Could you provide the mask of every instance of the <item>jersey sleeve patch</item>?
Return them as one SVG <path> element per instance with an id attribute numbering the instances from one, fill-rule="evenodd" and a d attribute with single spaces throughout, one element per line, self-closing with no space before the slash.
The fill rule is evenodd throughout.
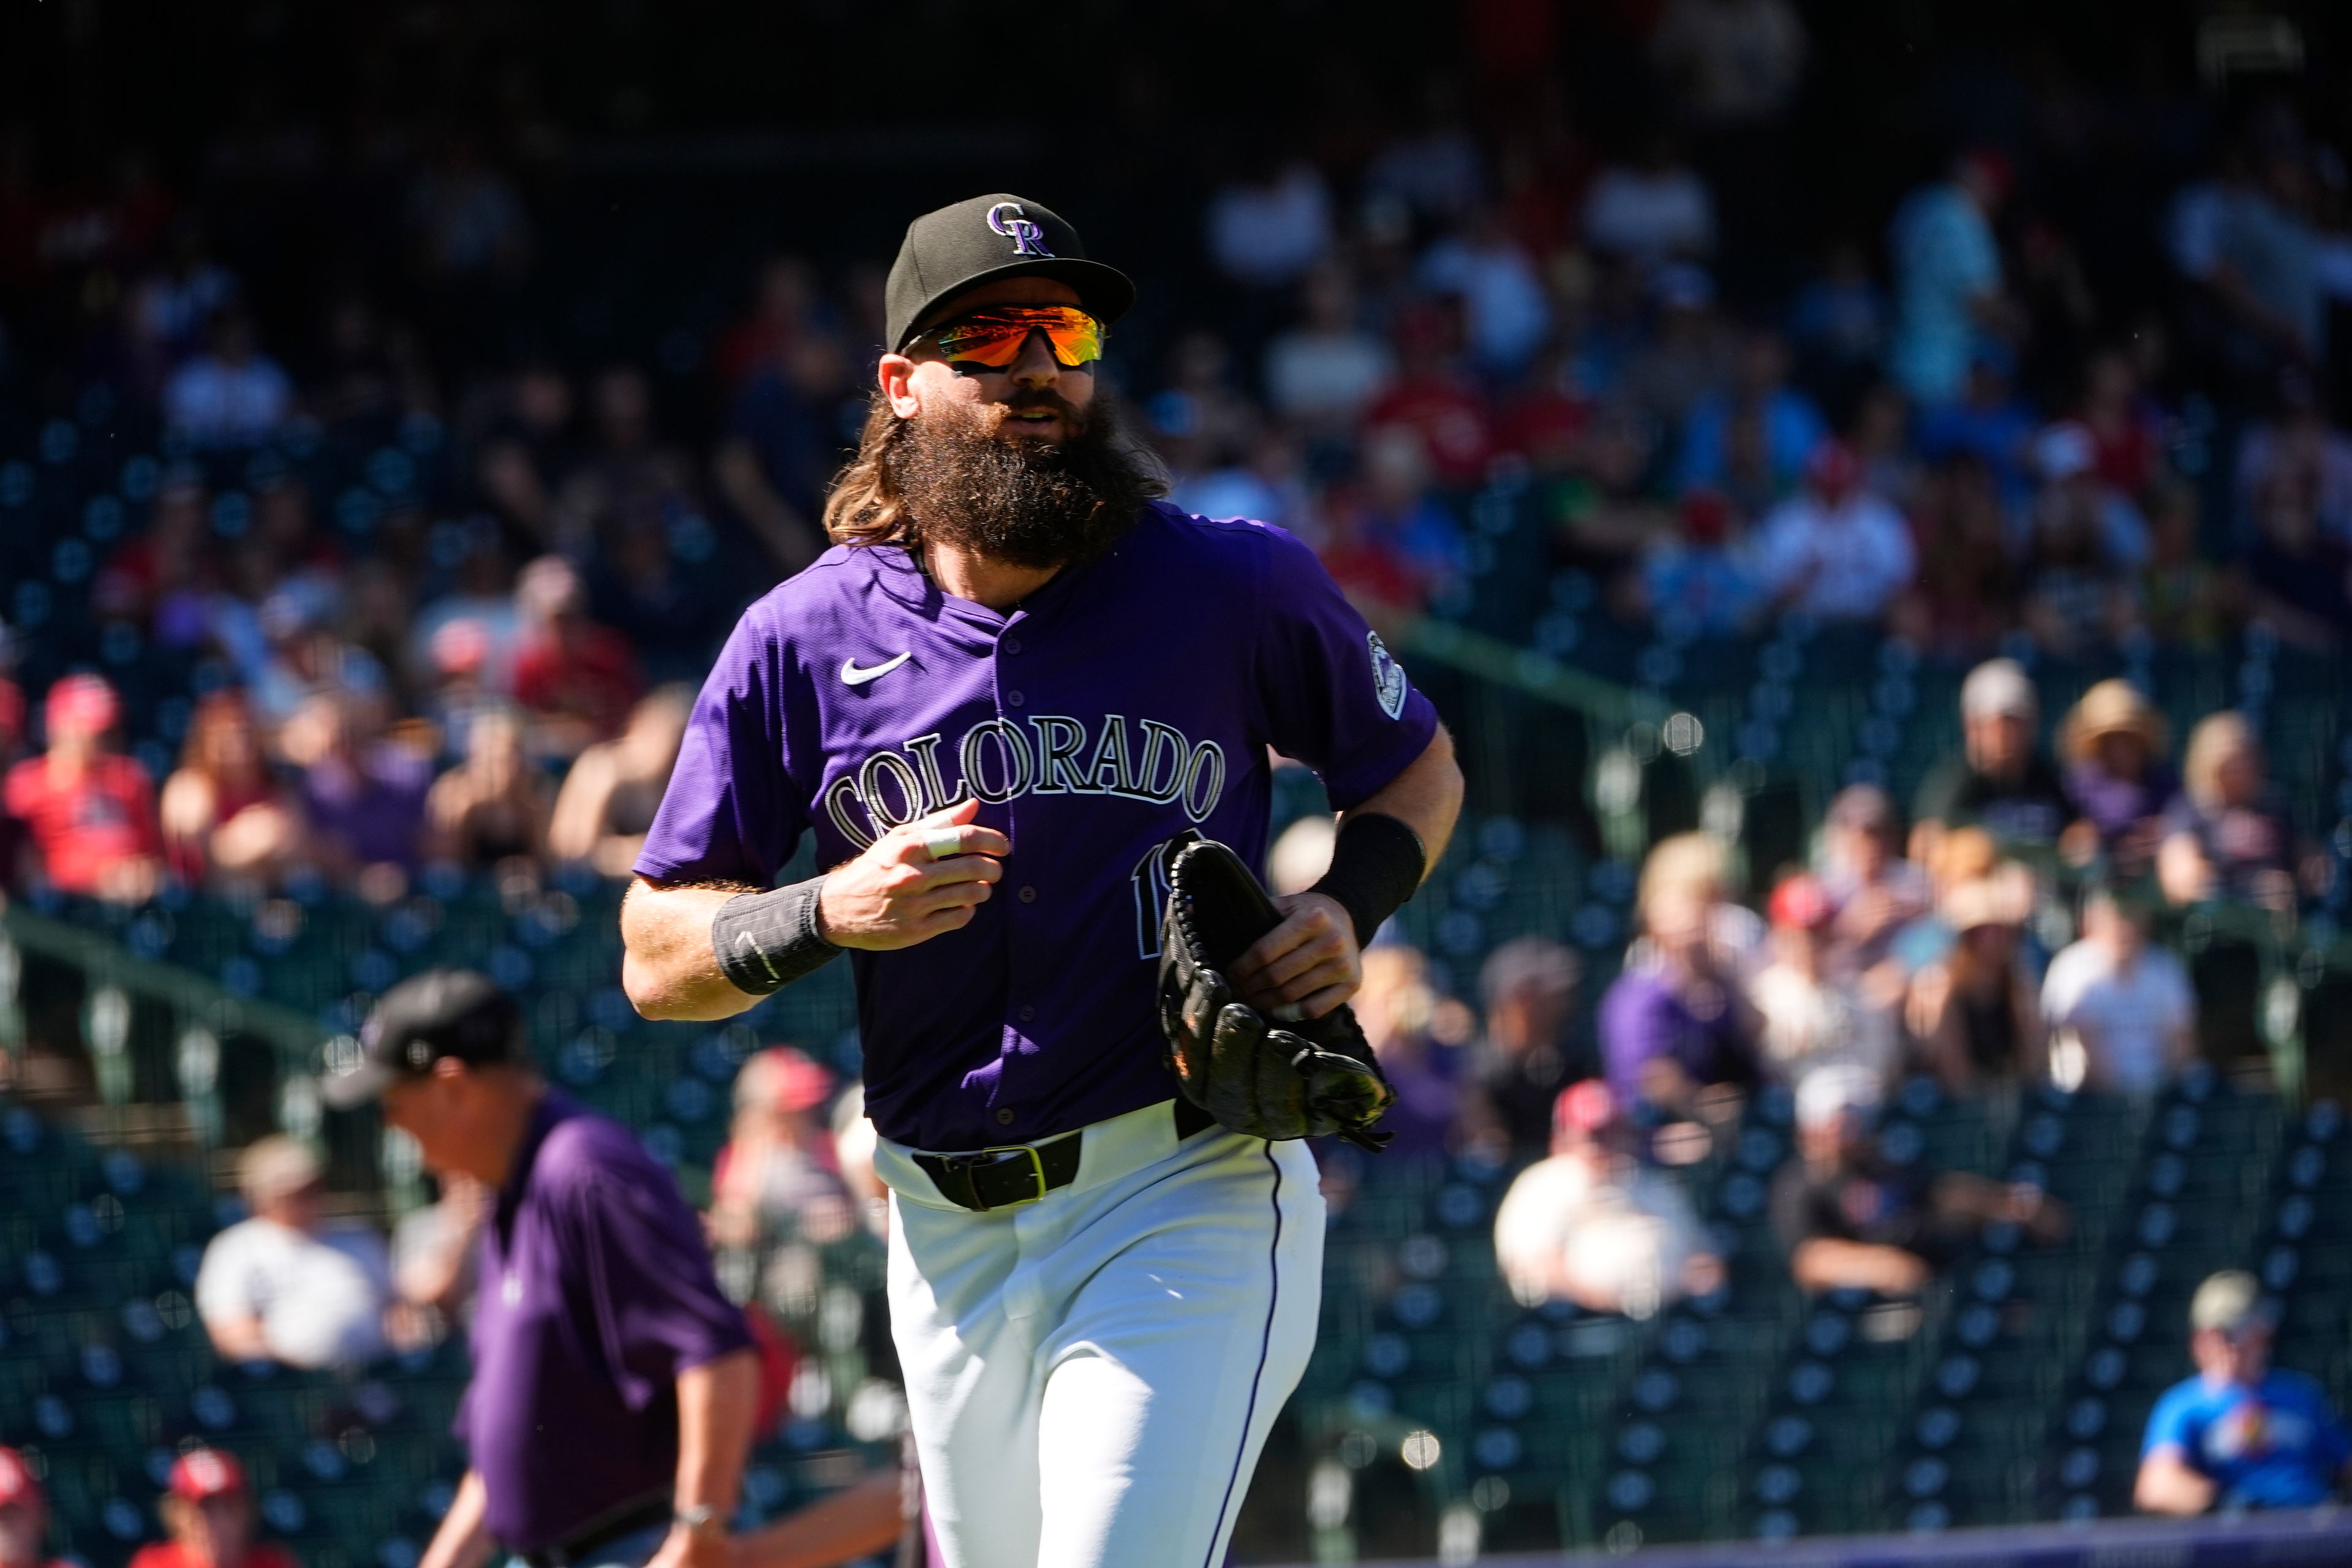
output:
<path id="1" fill-rule="evenodd" d="M 1367 640 L 1375 695 L 1381 710 L 1392 721 L 1401 718 L 1408 692 L 1407 678 L 1402 668 L 1392 657 L 1377 633 L 1367 631 Z"/>

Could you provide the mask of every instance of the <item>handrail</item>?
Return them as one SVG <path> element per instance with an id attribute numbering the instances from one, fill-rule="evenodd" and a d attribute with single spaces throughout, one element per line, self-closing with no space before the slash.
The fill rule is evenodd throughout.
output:
<path id="1" fill-rule="evenodd" d="M 111 939 L 74 924 L 11 903 L 0 910 L 0 932 L 24 951 L 81 970 L 94 979 L 161 1004 L 221 1035 L 238 1032 L 266 1040 L 284 1058 L 316 1070 L 316 1051 L 333 1033 L 324 1024 L 296 1009 L 268 1000 L 239 996 L 220 984 L 185 968 L 137 956 Z"/>
<path id="2" fill-rule="evenodd" d="M 1532 648 L 1524 648 L 1451 622 L 1415 616 L 1398 623 L 1393 630 L 1402 651 L 1425 658 L 1465 673 L 1580 712 L 1603 724 L 1624 725 L 1637 717 L 1637 702 L 1633 692 Z"/>

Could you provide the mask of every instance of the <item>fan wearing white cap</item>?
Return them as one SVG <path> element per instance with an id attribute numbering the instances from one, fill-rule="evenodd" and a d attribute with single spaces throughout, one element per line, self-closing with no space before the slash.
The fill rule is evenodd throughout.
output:
<path id="1" fill-rule="evenodd" d="M 2055 766 L 2038 743 L 2042 705 L 2031 678 L 2016 660 L 2000 657 L 1979 665 L 1966 678 L 1960 696 L 1964 749 L 1940 760 L 1923 780 L 1915 802 L 1911 859 L 1928 865 L 1945 830 L 1970 826 L 1981 826 L 2005 844 L 2051 848 L 2077 814 Z"/>
<path id="2" fill-rule="evenodd" d="M 1792 1277 L 1809 1293 L 1851 1288 L 1889 1297 L 1916 1297 L 1969 1235 L 1995 1219 L 2016 1222 L 2041 1241 L 2057 1240 L 2069 1226 L 2063 1205 L 2028 1184 L 2001 1184 L 1964 1172 L 1937 1173 L 1891 1160 L 1882 1152 L 1872 1130 L 1882 1095 L 1878 1075 L 1853 1063 L 1834 1063 L 1809 1073 L 1796 1093 L 1801 1160 L 1784 1167 L 1773 1188 L 1771 1212 L 1775 1230 L 1788 1250 Z"/>
<path id="3" fill-rule="evenodd" d="M 2352 1479 L 2352 1436 L 2312 1378 L 2269 1364 L 2276 1319 L 2253 1274 L 2228 1269 L 2207 1278 L 2191 1300 L 2191 1352 L 2199 1372 L 2165 1393 L 2149 1416 L 2135 1491 L 2135 1504 L 2150 1512 L 2197 1515 L 2215 1507 L 2255 1509 L 2315 1507 L 2342 1497 Z"/>

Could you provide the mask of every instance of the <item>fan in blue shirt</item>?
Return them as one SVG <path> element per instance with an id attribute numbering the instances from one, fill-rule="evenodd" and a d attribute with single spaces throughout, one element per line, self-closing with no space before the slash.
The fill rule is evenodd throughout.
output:
<path id="1" fill-rule="evenodd" d="M 2147 1430 L 2134 1500 L 2147 1511 L 2193 1515 L 2219 1506 L 2265 1509 L 2311 1507 L 2329 1501 L 2352 1462 L 2352 1438 L 2315 1384 L 2301 1374 L 2269 1368 L 2273 1326 L 2252 1275 L 2232 1270 L 2215 1274 L 2201 1286 L 2192 1302 L 2192 1351 L 2200 1373 L 2168 1391 L 2154 1408 Z"/>

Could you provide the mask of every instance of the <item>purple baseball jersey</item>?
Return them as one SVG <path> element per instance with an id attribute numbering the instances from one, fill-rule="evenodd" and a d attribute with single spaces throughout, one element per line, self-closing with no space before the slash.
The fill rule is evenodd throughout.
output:
<path id="1" fill-rule="evenodd" d="M 698 1221 L 669 1173 L 627 1130 L 551 1090 L 542 1095 L 478 1248 L 478 1292 L 469 1340 L 474 1373 L 454 1426 L 485 1487 L 489 1531 L 512 1552 L 543 1549 L 620 1504 L 671 1491 L 677 1460 L 677 1375 L 751 1343 L 742 1313 L 721 1294 Z"/>
<path id="2" fill-rule="evenodd" d="M 746 611 L 698 697 L 669 787 L 635 868 L 653 880 L 772 883 L 805 830 L 814 832 L 820 865 L 841 864 L 887 829 L 972 795 L 1012 844 L 1003 879 L 967 927 L 894 952 L 854 952 L 868 1111 L 883 1137 L 925 1150 L 955 1151 L 1034 1141 L 1171 1098 L 1177 1091 L 1156 1023 L 1160 845 L 1190 827 L 1262 865 L 1270 822 L 1270 748 L 1315 768 L 1339 810 L 1365 801 L 1417 759 L 1434 735 L 1436 715 L 1305 546 L 1283 530 L 1248 521 L 1207 521 L 1154 502 L 1110 553 L 1064 572 L 1006 615 L 942 593 L 902 547 L 836 547 Z"/>

